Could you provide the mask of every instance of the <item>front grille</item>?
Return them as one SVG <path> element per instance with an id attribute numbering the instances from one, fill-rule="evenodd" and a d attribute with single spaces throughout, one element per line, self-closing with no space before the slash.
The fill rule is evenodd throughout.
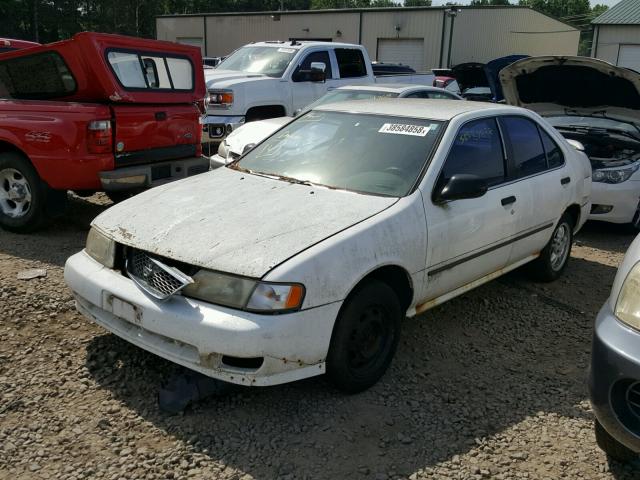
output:
<path id="1" fill-rule="evenodd" d="M 632 413 L 634 413 L 640 419 L 640 382 L 635 382 L 627 388 L 627 393 L 626 397 L 627 404 Z"/>
<path id="2" fill-rule="evenodd" d="M 130 249 L 127 256 L 126 269 L 130 277 L 139 287 L 152 296 L 157 299 L 164 300 L 176 293 L 189 284 L 193 283 L 193 279 L 176 268 L 165 263 L 144 251 L 134 249 Z"/>

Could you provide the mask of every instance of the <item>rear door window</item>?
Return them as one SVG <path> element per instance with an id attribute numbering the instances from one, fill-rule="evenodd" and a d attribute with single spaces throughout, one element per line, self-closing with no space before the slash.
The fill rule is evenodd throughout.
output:
<path id="1" fill-rule="evenodd" d="M 76 81 L 63 59 L 57 52 L 44 52 L 37 54 L 4 60 L 0 60 L 0 97 L 4 98 L 27 99 L 50 99 L 62 97 L 73 94 L 77 88 Z"/>
<path id="2" fill-rule="evenodd" d="M 542 144 L 542 140 L 539 133 L 537 125 L 532 121 L 524 117 L 508 116 L 500 117 L 500 121 L 512 166 L 513 170 L 512 175 L 515 178 L 521 178 L 542 172 L 547 169 L 546 155 Z"/>
<path id="3" fill-rule="evenodd" d="M 547 158 L 548 168 L 551 169 L 559 167 L 564 164 L 564 157 L 560 148 L 550 136 L 541 128 L 539 128 Z"/>
<path id="4" fill-rule="evenodd" d="M 446 184 L 452 176 L 462 174 L 471 174 L 486 180 L 489 186 L 497 185 L 503 182 L 505 177 L 504 154 L 500 134 L 494 117 L 472 121 L 462 126 L 458 132 L 444 165 L 440 179 L 441 184 Z"/>
<path id="5" fill-rule="evenodd" d="M 367 75 L 367 71 L 363 55 L 359 49 L 347 48 L 335 48 L 335 53 L 339 69 L 340 78 L 348 78 L 363 77 Z"/>
<path id="6" fill-rule="evenodd" d="M 136 52 L 109 50 L 107 54 L 107 59 L 118 80 L 125 89 L 148 89 L 192 91 L 194 79 L 193 68 L 191 61 L 185 58 L 158 54 L 147 54 Z"/>

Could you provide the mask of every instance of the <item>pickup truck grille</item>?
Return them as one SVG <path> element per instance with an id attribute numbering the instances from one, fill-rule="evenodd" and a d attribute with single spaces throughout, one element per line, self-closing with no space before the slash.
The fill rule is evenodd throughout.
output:
<path id="1" fill-rule="evenodd" d="M 196 144 L 184 144 L 138 151 L 121 153 L 115 155 L 115 168 L 130 166 L 141 165 L 170 160 L 192 157 L 196 156 Z"/>
<path id="2" fill-rule="evenodd" d="M 153 297 L 160 300 L 166 300 L 172 295 L 178 292 L 191 283 L 193 283 L 193 279 L 175 267 L 165 263 L 144 251 L 132 249 L 128 253 L 126 263 L 126 270 L 130 278 L 143 290 Z"/>

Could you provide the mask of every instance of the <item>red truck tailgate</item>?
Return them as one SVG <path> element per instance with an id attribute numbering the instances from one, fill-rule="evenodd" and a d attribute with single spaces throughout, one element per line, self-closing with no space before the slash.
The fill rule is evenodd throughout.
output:
<path id="1" fill-rule="evenodd" d="M 200 154 L 200 136 L 199 119 L 200 113 L 194 105 L 138 105 L 116 105 L 111 107 L 113 112 L 115 131 L 114 142 L 116 162 L 116 167 L 150 163 L 167 160 L 192 157 Z"/>

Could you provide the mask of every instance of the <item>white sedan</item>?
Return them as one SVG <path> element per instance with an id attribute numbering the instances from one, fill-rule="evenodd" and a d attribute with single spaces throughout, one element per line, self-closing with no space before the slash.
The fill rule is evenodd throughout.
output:
<path id="1" fill-rule="evenodd" d="M 305 110 L 332 103 L 355 100 L 369 100 L 385 98 L 412 98 L 435 99 L 464 100 L 459 95 L 441 88 L 429 86 L 424 86 L 409 84 L 390 84 L 376 85 L 354 85 L 339 87 L 327 93 L 319 99 L 307 106 Z M 210 160 L 210 165 L 212 169 L 228 164 L 237 159 L 248 150 L 291 121 L 293 117 L 285 116 L 246 123 L 235 130 L 220 143 L 217 154 L 213 155 Z"/>
<path id="2" fill-rule="evenodd" d="M 549 281 L 561 275 L 569 259 L 573 236 L 588 216 L 591 173 L 588 159 L 536 114 L 520 108 L 484 103 L 395 99 L 341 103 L 321 106 L 298 117 L 232 165 L 150 190 L 108 209 L 93 221 L 85 249 L 67 260 L 64 274 L 82 314 L 133 344 L 206 375 L 242 385 L 274 385 L 325 373 L 339 388 L 353 393 L 368 388 L 384 374 L 398 345 L 402 318 L 420 313 L 527 263 L 538 278 Z"/>

